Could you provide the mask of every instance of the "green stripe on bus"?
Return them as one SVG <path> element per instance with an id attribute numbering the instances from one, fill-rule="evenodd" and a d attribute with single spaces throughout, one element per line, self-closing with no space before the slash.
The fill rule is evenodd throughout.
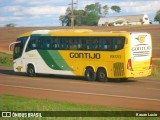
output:
<path id="1" fill-rule="evenodd" d="M 62 57 L 57 50 L 48 50 L 48 52 L 54 61 L 61 69 L 66 70 L 72 70 L 67 64 L 63 58 Z"/>
<path id="2" fill-rule="evenodd" d="M 38 50 L 38 51 L 40 55 L 48 66 L 52 69 L 57 70 L 72 70 L 67 64 L 62 57 L 58 52 L 57 50 Z"/>

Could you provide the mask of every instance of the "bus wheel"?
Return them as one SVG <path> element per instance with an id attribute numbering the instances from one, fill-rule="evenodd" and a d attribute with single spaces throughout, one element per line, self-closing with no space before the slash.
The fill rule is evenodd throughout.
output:
<path id="1" fill-rule="evenodd" d="M 28 65 L 27 72 L 28 76 L 32 77 L 36 76 L 35 70 L 33 65 Z"/>
<path id="2" fill-rule="evenodd" d="M 98 81 L 103 82 L 108 82 L 109 80 L 107 77 L 107 75 L 105 69 L 101 68 L 99 69 L 98 69 L 97 73 L 97 77 Z"/>
<path id="3" fill-rule="evenodd" d="M 96 75 L 93 69 L 91 68 L 87 68 L 85 72 L 85 76 L 86 80 L 90 81 L 94 81 L 96 79 Z"/>

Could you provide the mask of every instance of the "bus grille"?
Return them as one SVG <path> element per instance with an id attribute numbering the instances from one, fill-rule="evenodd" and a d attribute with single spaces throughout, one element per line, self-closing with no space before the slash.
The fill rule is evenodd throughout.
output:
<path id="1" fill-rule="evenodd" d="M 114 73 L 115 78 L 116 77 L 120 76 L 124 76 L 124 64 L 122 63 L 114 63 L 113 67 Z"/>

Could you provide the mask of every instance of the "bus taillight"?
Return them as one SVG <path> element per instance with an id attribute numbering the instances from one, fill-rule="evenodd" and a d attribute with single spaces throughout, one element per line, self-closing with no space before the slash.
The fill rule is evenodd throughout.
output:
<path id="1" fill-rule="evenodd" d="M 151 56 L 150 63 L 149 69 L 152 69 L 152 58 Z"/>
<path id="2" fill-rule="evenodd" d="M 132 62 L 130 58 L 128 61 L 127 68 L 128 70 L 133 71 L 132 64 Z"/>

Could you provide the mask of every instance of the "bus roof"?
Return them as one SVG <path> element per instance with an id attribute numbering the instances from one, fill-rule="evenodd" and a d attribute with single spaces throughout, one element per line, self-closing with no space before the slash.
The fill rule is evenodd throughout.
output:
<path id="1" fill-rule="evenodd" d="M 21 34 L 19 37 L 19 38 L 22 37 L 30 36 L 32 32 L 26 32 L 28 33 Z"/>
<path id="2" fill-rule="evenodd" d="M 23 37 L 32 35 L 49 36 L 116 36 L 114 35 L 119 36 L 124 36 L 130 34 L 131 32 L 122 31 L 118 31 L 102 32 L 94 32 L 93 30 L 87 29 L 60 29 L 58 30 L 37 30 L 30 32 L 25 33 L 19 36 L 19 37 Z"/>

